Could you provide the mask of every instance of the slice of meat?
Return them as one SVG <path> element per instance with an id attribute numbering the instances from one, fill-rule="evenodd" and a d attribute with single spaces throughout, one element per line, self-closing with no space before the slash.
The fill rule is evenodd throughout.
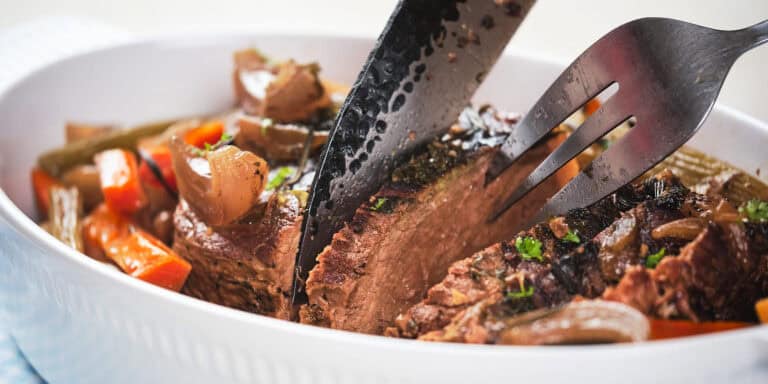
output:
<path id="1" fill-rule="evenodd" d="M 273 193 L 264 206 L 256 207 L 258 212 L 235 224 L 213 228 L 201 220 L 185 201 L 181 201 L 174 215 L 175 232 L 173 250 L 192 264 L 192 270 L 182 292 L 207 301 L 255 313 L 286 319 L 291 317 L 290 299 L 289 295 L 292 281 L 293 268 L 300 232 L 303 199 L 300 194 L 288 191 Z"/>
<path id="2" fill-rule="evenodd" d="M 645 262 L 649 249 L 654 251 L 663 247 L 679 249 L 681 240 L 665 238 L 655 239 L 650 236 L 654 227 L 683 217 L 707 215 L 711 208 L 707 201 L 685 189 L 671 173 L 663 173 L 644 183 L 623 189 L 588 208 L 575 210 L 518 234 L 516 238 L 531 237 L 541 242 L 542 260 L 524 259 L 511 241 L 492 246 L 472 257 L 458 262 L 451 267 L 448 277 L 428 291 L 426 299 L 398 317 L 395 328 L 388 329 L 387 335 L 433 339 L 449 335 L 442 341 L 468 341 L 480 331 L 466 324 L 494 326 L 481 320 L 466 318 L 470 312 L 485 318 L 485 310 L 503 311 L 506 317 L 537 308 L 549 307 L 569 301 L 575 295 L 591 298 L 600 297 L 607 287 L 618 282 L 627 269 Z M 578 244 L 566 238 L 568 232 L 579 235 Z M 450 301 L 454 297 L 467 297 L 463 302 Z M 475 260 L 493 260 L 480 264 Z M 452 295 L 440 294 L 449 290 Z"/>
<path id="3" fill-rule="evenodd" d="M 576 170 L 570 164 L 557 177 L 546 182 L 493 224 L 488 224 L 486 220 L 493 208 L 540 163 L 563 138 L 562 133 L 551 137 L 522 157 L 514 167 L 485 188 L 484 176 L 497 147 L 482 145 L 489 132 L 511 128 L 504 118 L 487 110 L 482 114 L 484 129 L 478 129 L 478 116 L 463 114 L 460 120 L 468 123 L 454 126 L 451 132 L 460 132 L 469 137 L 461 140 L 444 139 L 431 145 L 427 152 L 393 173 L 392 182 L 380 190 L 369 204 L 359 208 L 351 222 L 334 236 L 332 242 L 318 257 L 318 265 L 312 270 L 306 283 L 310 303 L 300 311 L 301 322 L 366 333 L 381 334 L 400 312 L 421 300 L 429 287 L 441 280 L 452 263 L 508 236 L 511 230 L 533 214 L 537 208 L 562 185 L 562 179 Z"/>

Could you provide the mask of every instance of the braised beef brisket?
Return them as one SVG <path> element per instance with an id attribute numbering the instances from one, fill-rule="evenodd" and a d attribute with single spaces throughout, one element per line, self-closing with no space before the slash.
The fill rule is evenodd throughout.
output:
<path id="1" fill-rule="evenodd" d="M 287 191 L 273 193 L 264 205 L 254 210 L 260 212 L 233 224 L 213 228 L 201 220 L 184 200 L 180 202 L 174 216 L 175 232 L 173 250 L 194 266 L 182 291 L 186 294 L 211 302 L 255 313 L 286 319 L 291 317 L 290 299 L 289 295 L 292 281 L 293 266 L 299 240 L 303 199 L 298 193 Z"/>
<path id="2" fill-rule="evenodd" d="M 721 247 L 733 250 L 734 256 L 717 262 L 724 252 L 707 253 L 702 245 L 712 243 L 682 238 L 686 231 L 653 232 L 656 228 L 699 220 L 704 222 L 723 212 L 722 203 L 691 192 L 669 173 L 663 173 L 643 184 L 622 190 L 587 209 L 576 210 L 520 233 L 517 238 L 532 237 L 541 242 L 543 261 L 523 258 L 512 240 L 492 246 L 472 257 L 455 263 L 450 269 L 448 277 L 428 291 L 426 299 L 398 317 L 395 328 L 387 330 L 390 335 L 435 340 L 465 342 L 494 342 L 493 322 L 486 319 L 506 317 L 533 309 L 558 305 L 577 297 L 604 297 L 629 304 L 643 311 L 664 317 L 711 318 L 716 313 L 728 320 L 747 320 L 755 317 L 751 307 L 755 299 L 765 294 L 765 262 L 745 251 L 746 244 L 765 249 L 759 227 L 753 227 L 751 240 L 738 227 L 742 222 L 730 223 L 729 235 L 721 235 Z M 644 268 L 649 256 L 662 250 L 672 255 L 680 253 L 680 257 L 666 257 L 655 271 Z M 672 282 L 667 295 L 658 293 L 659 279 Z M 580 244 L 565 240 L 568 232 L 579 234 Z M 709 294 L 690 294 L 692 282 Z M 730 278 L 713 273 L 720 269 L 733 272 Z M 725 286 L 734 286 L 734 295 L 722 295 Z M 669 310 L 671 297 L 679 304 L 676 311 Z M 689 258 L 696 261 L 697 268 L 690 268 Z M 713 231 L 709 227 L 699 237 Z M 694 309 L 686 311 L 685 304 Z M 615 289 L 609 287 L 619 283 Z"/>
<path id="3" fill-rule="evenodd" d="M 451 128 L 451 133 L 429 145 L 427 149 L 393 173 L 391 180 L 366 204 L 358 209 L 353 219 L 333 237 L 332 243 L 318 257 L 318 264 L 310 273 L 306 286 L 310 303 L 300 311 L 301 322 L 379 335 L 392 323 L 396 315 L 422 299 L 428 288 L 442 279 L 451 264 L 488 245 L 508 237 L 510 230 L 531 215 L 563 183 L 555 177 L 507 212 L 496 224 L 487 224 L 486 220 L 492 208 L 540 162 L 563 137 L 558 133 L 536 147 L 516 163 L 516 170 L 510 170 L 488 187 L 484 187 L 485 172 L 498 145 L 513 128 L 512 123 L 491 109 L 486 109 L 479 115 L 470 110 L 463 113 L 459 123 Z M 575 172 L 569 165 L 563 172 Z M 447 299 L 462 301 L 462 296 Z M 461 293 L 472 297 L 471 291 Z"/>

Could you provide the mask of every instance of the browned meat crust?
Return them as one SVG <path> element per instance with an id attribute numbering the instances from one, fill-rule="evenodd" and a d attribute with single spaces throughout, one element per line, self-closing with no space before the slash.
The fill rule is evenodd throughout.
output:
<path id="1" fill-rule="evenodd" d="M 182 257 L 191 263 L 193 268 L 183 289 L 184 293 L 204 300 L 250 312 L 286 319 L 291 317 L 289 294 L 292 280 L 293 267 L 300 233 L 301 217 L 301 200 L 289 192 L 279 192 L 271 196 L 263 209 L 263 215 L 234 224 L 216 228 L 211 228 L 199 218 L 186 202 L 181 201 L 174 215 L 175 237 L 173 249 Z"/>
<path id="2" fill-rule="evenodd" d="M 358 209 L 352 221 L 334 236 L 331 244 L 318 257 L 318 264 L 311 272 L 306 285 L 310 304 L 300 312 L 301 322 L 366 333 L 380 334 L 392 323 L 396 315 L 422 299 L 428 288 L 442 279 L 452 263 L 510 235 L 510 230 L 534 213 L 532 208 L 539 206 L 562 185 L 555 179 L 546 183 L 492 225 L 485 223 L 492 208 L 540 162 L 562 138 L 558 135 L 532 150 L 515 164 L 517 171 L 508 172 L 485 188 L 484 175 L 496 148 L 482 147 L 462 165 L 458 165 L 436 180 L 429 180 L 424 187 L 395 182 L 384 188 L 372 199 L 372 204 Z M 394 173 L 396 177 L 419 180 L 420 174 L 406 170 Z"/>

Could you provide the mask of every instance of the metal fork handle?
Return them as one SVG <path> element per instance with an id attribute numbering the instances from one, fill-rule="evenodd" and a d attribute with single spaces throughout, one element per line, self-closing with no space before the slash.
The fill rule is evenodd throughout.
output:
<path id="1" fill-rule="evenodd" d="M 739 35 L 742 40 L 744 45 L 741 48 L 740 53 L 743 53 L 768 42 L 768 19 L 749 27 L 739 30 L 733 31 L 733 33 Z"/>

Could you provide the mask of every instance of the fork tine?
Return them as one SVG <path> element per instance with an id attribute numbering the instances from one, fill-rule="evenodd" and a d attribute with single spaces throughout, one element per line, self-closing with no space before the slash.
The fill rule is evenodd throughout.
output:
<path id="1" fill-rule="evenodd" d="M 611 85 L 614 81 L 609 71 L 595 71 L 594 68 L 600 68 L 604 66 L 598 64 L 601 50 L 601 40 L 572 63 L 557 79 L 531 109 L 516 128 L 513 134 L 508 137 L 493 160 L 486 174 L 486 185 L 494 179 L 549 132 L 571 115 L 592 98 Z"/>
<path id="2" fill-rule="evenodd" d="M 558 147 L 541 163 L 537 167 L 497 209 L 488 221 L 494 221 L 513 205 L 542 182 L 561 168 L 585 149 L 631 116 L 626 105 L 624 105 L 624 100 L 620 98 L 621 94 L 617 93 L 604 104 L 580 126 Z"/>
<path id="3" fill-rule="evenodd" d="M 533 219 L 533 223 L 545 220 L 552 216 L 562 214 L 572 209 L 589 206 L 625 185 L 631 182 L 665 158 L 686 142 L 696 130 L 690 130 L 690 135 L 670 135 L 668 127 L 661 127 L 654 124 L 644 124 L 640 122 L 634 128 L 612 145 L 565 186 L 547 202 Z"/>

